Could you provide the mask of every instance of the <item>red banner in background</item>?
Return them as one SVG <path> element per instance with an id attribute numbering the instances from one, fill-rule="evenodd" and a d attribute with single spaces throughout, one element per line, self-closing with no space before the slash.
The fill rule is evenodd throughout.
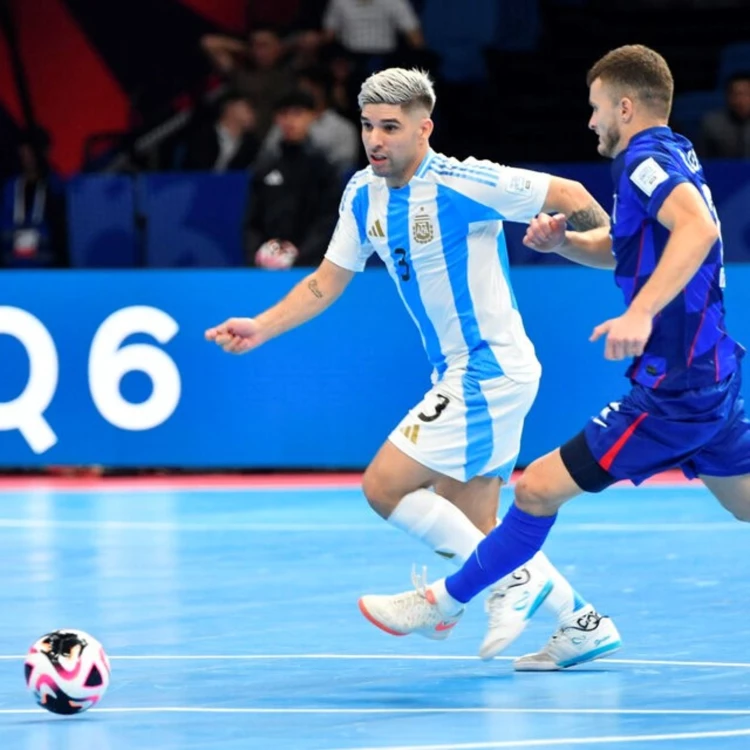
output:
<path id="1" fill-rule="evenodd" d="M 21 106 L 18 97 L 12 70 L 10 53 L 4 36 L 0 33 L 0 104 L 16 121 L 20 123 L 22 116 Z"/>
<path id="2" fill-rule="evenodd" d="M 90 46 L 61 0 L 35 0 L 32 4 L 21 0 L 12 0 L 11 9 L 16 24 L 20 51 L 26 73 L 30 95 L 38 123 L 49 131 L 52 138 L 51 162 L 63 174 L 70 174 L 79 169 L 83 145 L 88 135 L 100 131 L 122 130 L 126 125 L 128 106 L 126 97 L 96 51 Z M 3 71 L 1 80 L 4 86 L 9 72 Z"/>
<path id="3" fill-rule="evenodd" d="M 150 92 L 150 104 L 162 96 L 166 108 L 173 97 L 193 84 L 201 72 L 200 34 L 216 31 L 242 35 L 246 28 L 246 0 L 161 0 L 158 9 L 142 2 L 129 5 L 126 0 L 113 1 L 111 16 L 102 15 L 100 6 L 85 0 L 9 0 L 29 95 L 37 123 L 49 131 L 52 141 L 51 160 L 56 170 L 67 176 L 80 169 L 84 143 L 94 133 L 123 131 L 127 129 L 130 106 L 127 91 Z M 0 106 L 22 127 L 24 123 L 6 39 L 0 31 Z"/>
<path id="4" fill-rule="evenodd" d="M 181 0 L 181 2 L 214 23 L 235 34 L 242 34 L 246 28 L 246 12 L 247 0 Z"/>

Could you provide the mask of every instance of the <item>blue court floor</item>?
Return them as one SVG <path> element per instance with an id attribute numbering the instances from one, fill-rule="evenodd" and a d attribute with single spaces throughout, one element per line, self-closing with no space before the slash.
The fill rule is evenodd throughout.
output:
<path id="1" fill-rule="evenodd" d="M 486 664 L 474 656 L 485 629 L 482 602 L 478 600 L 447 642 L 391 637 L 372 627 L 357 611 L 357 597 L 366 592 L 397 592 L 409 588 L 411 563 L 430 564 L 431 579 L 450 570 L 448 564 L 374 516 L 357 489 L 338 488 L 169 490 L 161 489 L 0 492 L 0 558 L 4 574 L 0 597 L 0 747 L 4 750 L 236 750 L 250 748 L 282 750 L 415 750 L 509 748 L 657 748 L 661 750 L 746 750 L 750 745 L 750 530 L 724 513 L 699 484 L 611 489 L 601 496 L 579 499 L 563 511 L 545 550 L 586 598 L 617 621 L 626 645 L 617 657 L 558 674 L 513 674 L 508 656 Z M 100 708 L 74 718 L 56 717 L 37 708 L 23 682 L 22 655 L 41 634 L 65 626 L 84 629 L 101 640 L 112 657 L 112 684 Z M 515 656 L 540 646 L 553 631 L 553 622 L 542 609 L 510 653 Z"/>

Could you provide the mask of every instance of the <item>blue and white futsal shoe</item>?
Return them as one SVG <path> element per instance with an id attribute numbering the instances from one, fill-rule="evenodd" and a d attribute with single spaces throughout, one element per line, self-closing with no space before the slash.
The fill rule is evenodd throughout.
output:
<path id="1" fill-rule="evenodd" d="M 620 635 L 610 617 L 601 615 L 593 610 L 583 615 L 572 625 L 560 628 L 540 651 L 520 657 L 514 661 L 514 670 L 519 671 L 552 671 L 561 670 L 598 659 L 617 651 L 622 645 Z"/>
<path id="2" fill-rule="evenodd" d="M 488 630 L 479 650 L 480 659 L 488 660 L 499 654 L 519 637 L 532 617 L 553 589 L 553 582 L 535 568 L 522 567 L 493 586 L 485 603 L 485 608 L 488 615 Z"/>

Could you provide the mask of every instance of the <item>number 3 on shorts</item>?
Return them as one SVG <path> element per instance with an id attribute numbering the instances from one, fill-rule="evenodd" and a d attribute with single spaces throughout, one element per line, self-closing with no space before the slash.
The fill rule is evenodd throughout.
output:
<path id="1" fill-rule="evenodd" d="M 446 396 L 437 392 L 435 395 L 436 403 L 434 407 L 434 413 L 428 414 L 421 412 L 417 415 L 420 420 L 424 422 L 430 422 L 435 421 L 446 408 L 450 402 L 450 399 Z"/>

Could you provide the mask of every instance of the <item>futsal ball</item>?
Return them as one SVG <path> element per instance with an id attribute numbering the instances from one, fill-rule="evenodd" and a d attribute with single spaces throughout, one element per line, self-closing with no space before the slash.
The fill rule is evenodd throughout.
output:
<path id="1" fill-rule="evenodd" d="M 111 670 L 108 658 L 101 644 L 91 636 L 83 631 L 70 629 L 54 631 L 43 636 L 32 645 L 26 658 L 24 667 L 27 686 L 40 706 L 56 714 L 72 715 L 85 711 L 98 703 L 108 688 Z"/>

